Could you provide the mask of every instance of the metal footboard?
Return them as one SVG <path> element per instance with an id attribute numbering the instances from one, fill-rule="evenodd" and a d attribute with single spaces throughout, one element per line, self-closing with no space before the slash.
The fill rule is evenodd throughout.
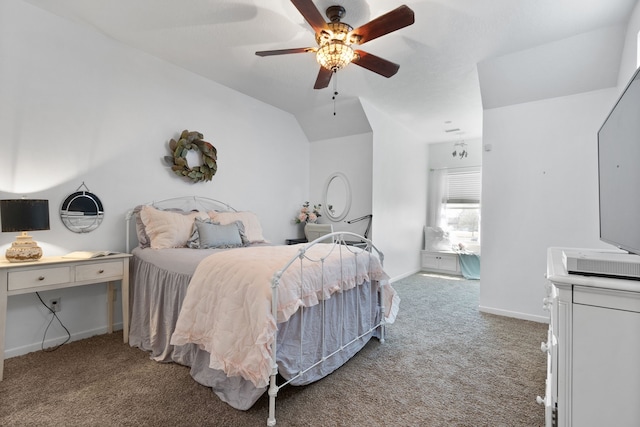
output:
<path id="1" fill-rule="evenodd" d="M 342 326 L 340 330 L 339 345 L 336 349 L 327 349 L 325 337 L 325 302 L 328 298 L 324 298 L 319 302 L 322 306 L 321 312 L 322 324 L 320 340 L 322 349 L 320 358 L 300 368 L 297 374 L 280 384 L 277 384 L 278 369 L 277 358 L 277 339 L 273 340 L 271 347 L 272 361 L 272 368 L 268 393 L 269 397 L 269 415 L 267 421 L 267 426 L 276 426 L 275 401 L 279 390 L 324 363 L 332 357 L 344 351 L 378 329 L 380 343 L 384 343 L 385 335 L 385 327 L 384 286 L 378 286 L 377 291 L 371 294 L 377 298 L 372 298 L 367 307 L 361 307 L 361 298 L 356 295 L 356 303 L 355 312 L 346 309 L 343 274 L 343 261 L 346 257 L 377 256 L 383 265 L 384 256 L 373 244 L 370 240 L 354 233 L 348 232 L 335 232 L 323 236 L 301 247 L 296 257 L 292 259 L 280 270 L 275 273 L 272 280 L 272 314 L 274 319 L 278 319 L 278 291 L 281 278 L 285 271 L 292 268 L 300 268 L 300 291 L 305 280 L 304 262 L 318 263 L 322 269 L 322 289 L 325 290 L 324 259 L 334 251 L 339 251 L 340 259 L 340 289 L 333 293 L 332 298 L 340 298 L 339 319 L 334 319 Z M 329 241 L 334 242 L 327 246 L 327 253 L 322 258 L 312 259 L 307 252 L 312 246 Z M 300 364 L 303 364 L 304 336 L 304 315 L 300 325 Z M 354 336 L 345 337 L 346 327 L 351 319 L 356 319 L 357 330 Z M 361 327 L 361 320 L 362 310 L 369 310 L 368 317 L 368 325 Z M 358 263 L 356 262 L 356 278 L 358 275 Z M 359 284 L 352 289 L 357 293 Z M 298 310 L 305 310 L 303 306 Z"/>

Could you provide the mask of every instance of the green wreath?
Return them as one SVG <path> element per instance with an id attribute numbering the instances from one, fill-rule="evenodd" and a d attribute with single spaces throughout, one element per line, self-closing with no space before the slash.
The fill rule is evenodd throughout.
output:
<path id="1" fill-rule="evenodd" d="M 177 141 L 173 139 L 170 140 L 169 147 L 174 156 L 166 156 L 165 159 L 171 166 L 172 171 L 177 175 L 190 179 L 192 182 L 211 181 L 213 176 L 217 171 L 217 150 L 210 143 L 203 140 L 203 134 L 193 131 L 184 130 Z M 186 157 L 189 150 L 198 150 L 201 154 L 202 165 L 193 168 L 189 167 Z"/>

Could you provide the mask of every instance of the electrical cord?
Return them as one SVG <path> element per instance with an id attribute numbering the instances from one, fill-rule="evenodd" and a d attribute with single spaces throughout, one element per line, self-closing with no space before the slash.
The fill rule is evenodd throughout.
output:
<path id="1" fill-rule="evenodd" d="M 37 291 L 36 294 L 41 303 L 48 309 L 52 316 L 45 330 L 42 341 L 41 345 L 41 349 L 45 352 L 52 352 L 58 349 L 68 342 L 70 341 L 71 335 L 69 331 L 58 317 L 55 311 L 45 303 Z M 48 330 L 52 323 L 54 319 L 54 317 L 66 332 L 67 336 L 66 340 L 57 346 L 45 349 L 44 344 Z"/>

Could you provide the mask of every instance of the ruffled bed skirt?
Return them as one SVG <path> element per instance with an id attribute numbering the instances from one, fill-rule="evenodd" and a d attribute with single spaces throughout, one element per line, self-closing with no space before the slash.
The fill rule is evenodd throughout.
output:
<path id="1" fill-rule="evenodd" d="M 193 344 L 173 346 L 170 342 L 191 276 L 188 272 L 176 272 L 157 266 L 164 263 L 155 263 L 149 260 L 150 252 L 141 253 L 137 248 L 133 253 L 131 289 L 132 293 L 132 311 L 129 338 L 130 345 L 149 352 L 152 359 L 161 362 L 174 362 L 191 367 L 191 376 L 199 383 L 211 388 L 218 397 L 236 409 L 247 410 L 257 401 L 267 388 L 256 388 L 251 382 L 240 377 L 229 377 L 222 371 L 209 368 L 209 354 Z M 280 375 L 287 379 L 294 377 L 300 370 L 334 351 L 379 321 L 378 282 L 366 283 L 315 306 L 298 311 L 286 322 L 278 324 L 277 341 L 277 358 Z M 361 349 L 373 336 L 377 336 L 377 330 L 368 334 L 304 375 L 292 381 L 293 385 L 309 384 L 329 374 L 341 366 Z M 348 312 L 359 314 L 343 326 L 342 320 Z M 323 310 L 325 313 L 324 344 L 320 338 Z M 305 328 L 301 333 L 301 321 Z M 359 300 L 360 308 L 356 308 Z"/>

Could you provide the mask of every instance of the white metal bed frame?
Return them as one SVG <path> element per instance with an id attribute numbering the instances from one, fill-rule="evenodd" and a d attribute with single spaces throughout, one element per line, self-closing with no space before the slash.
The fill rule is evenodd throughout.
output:
<path id="1" fill-rule="evenodd" d="M 346 238 L 357 238 L 356 242 L 367 243 L 363 250 L 370 253 L 374 250 L 383 265 L 384 255 L 376 248 L 370 240 L 352 232 L 334 232 L 323 236 L 301 247 L 297 256 L 289 261 L 283 268 L 275 273 L 272 280 L 272 315 L 277 319 L 278 307 L 278 290 L 280 279 L 286 270 L 293 267 L 299 261 L 301 281 L 304 281 L 304 275 L 303 260 L 323 263 L 326 256 L 335 250 L 340 251 L 340 259 L 346 251 L 348 256 L 358 256 L 362 254 L 352 246 L 354 241 L 350 239 L 348 246 Z M 322 350 L 322 358 L 303 368 L 293 377 L 281 384 L 277 384 L 278 367 L 277 362 L 277 339 L 272 342 L 272 370 L 268 392 L 269 398 L 269 415 L 266 426 L 276 426 L 275 411 L 275 401 L 279 390 L 307 372 L 313 369 L 331 357 L 343 351 L 348 347 L 362 339 L 376 330 L 379 330 L 379 339 L 381 343 L 385 343 L 385 325 L 386 327 L 384 300 L 383 296 L 384 286 L 379 289 L 380 296 L 378 300 L 380 303 L 379 307 L 374 307 L 373 310 L 379 310 L 379 321 L 369 327 L 347 342 L 343 342 L 344 336 L 340 333 L 340 347 L 329 354 L 325 354 L 325 313 L 324 308 L 326 299 L 322 299 L 322 334 L 321 338 Z M 324 258 L 311 259 L 306 253 L 309 249 L 319 243 L 325 242 L 328 238 L 332 238 L 334 242 Z M 344 281 L 341 279 L 341 288 L 337 297 L 342 298 L 341 306 L 342 324 L 346 325 L 346 318 L 344 298 Z M 304 342 L 303 323 L 300 325 L 300 360 L 302 360 L 302 343 Z M 357 299 L 356 313 L 356 319 L 360 319 L 360 299 Z M 304 311 L 304 306 L 298 309 Z M 344 326 L 340 331 L 344 331 Z"/>
<path id="2" fill-rule="evenodd" d="M 304 260 L 323 264 L 326 256 L 335 250 L 339 251 L 341 262 L 344 256 L 361 256 L 365 251 L 378 257 L 383 266 L 384 255 L 369 239 L 352 232 L 332 232 L 302 246 L 298 254 L 281 269 L 274 274 L 271 285 L 272 293 L 272 314 L 275 320 L 278 316 L 278 292 L 281 276 L 289 269 L 299 265 L 301 280 L 305 280 L 303 264 Z M 320 365 L 333 356 L 345 350 L 378 329 L 380 343 L 385 343 L 385 327 L 384 286 L 380 286 L 377 292 L 379 305 L 372 301 L 374 305 L 370 310 L 378 310 L 377 314 L 373 312 L 373 318 L 378 320 L 363 330 L 358 327 L 358 334 L 347 342 L 343 342 L 344 337 L 341 332 L 339 348 L 325 355 L 325 299 L 322 300 L 322 334 L 321 339 L 322 357 L 309 365 L 301 368 L 297 374 L 279 385 L 277 383 L 278 370 L 277 357 L 277 339 L 273 340 L 271 347 L 272 358 L 271 363 L 272 369 L 268 388 L 269 406 L 269 413 L 266 426 L 276 426 L 275 409 L 275 404 L 278 391 L 298 378 Z M 196 196 L 188 196 L 168 199 L 146 203 L 159 209 L 178 208 L 183 211 L 200 210 L 238 211 L 226 203 L 218 200 Z M 310 248 L 325 241 L 329 238 L 333 239 L 333 243 L 325 256 L 317 259 L 310 258 L 307 252 Z M 128 253 L 132 249 L 130 245 L 130 224 L 133 217 L 134 209 L 126 213 L 126 248 Z M 344 300 L 345 294 L 342 287 L 337 297 L 341 299 L 342 332 L 347 319 Z M 300 361 L 302 361 L 304 335 L 304 322 L 300 323 Z M 360 299 L 357 298 L 356 319 L 360 319 Z M 304 311 L 304 307 L 298 309 Z M 345 281 L 341 280 L 342 286 Z"/>

